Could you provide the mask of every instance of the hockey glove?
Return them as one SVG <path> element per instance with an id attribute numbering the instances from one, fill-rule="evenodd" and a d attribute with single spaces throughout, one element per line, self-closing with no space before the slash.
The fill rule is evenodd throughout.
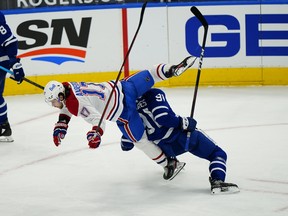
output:
<path id="1" fill-rule="evenodd" d="M 68 126 L 69 125 L 63 122 L 59 122 L 55 124 L 53 135 L 53 140 L 55 145 L 58 146 L 61 144 L 61 139 L 64 139 L 67 132 Z"/>
<path id="2" fill-rule="evenodd" d="M 97 126 L 94 126 L 91 130 L 87 132 L 87 136 L 88 144 L 90 148 L 98 148 L 101 142 L 101 136 L 103 135 L 103 131 L 100 127 L 97 133 L 96 130 L 97 132 Z"/>
<path id="3" fill-rule="evenodd" d="M 180 126 L 183 131 L 187 131 L 192 132 L 195 130 L 197 122 L 193 118 L 189 117 L 180 117 Z"/>
<path id="4" fill-rule="evenodd" d="M 128 151 L 132 149 L 133 149 L 134 145 L 133 142 L 123 136 L 122 135 L 121 142 L 121 149 L 124 151 Z"/>
<path id="5" fill-rule="evenodd" d="M 21 65 L 19 57 L 13 65 L 12 64 L 12 69 L 14 74 L 14 78 L 17 82 L 18 84 L 22 83 L 24 76 L 25 76 L 24 71 L 22 67 L 22 63 Z"/>

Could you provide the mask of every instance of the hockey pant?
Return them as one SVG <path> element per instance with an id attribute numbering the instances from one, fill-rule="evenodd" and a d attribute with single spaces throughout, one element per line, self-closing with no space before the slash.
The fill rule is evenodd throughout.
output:
<path id="1" fill-rule="evenodd" d="M 124 102 L 123 100 L 124 107 L 123 111 L 117 121 L 117 124 L 123 135 L 128 139 L 135 143 L 141 139 L 144 133 L 144 126 L 136 107 L 136 99 L 141 96 L 147 91 L 153 87 L 154 83 L 166 79 L 164 73 L 157 71 L 157 69 L 150 70 L 152 71 L 144 70 L 139 72 L 124 79 L 120 81 L 122 86 L 122 90 L 124 94 Z"/>

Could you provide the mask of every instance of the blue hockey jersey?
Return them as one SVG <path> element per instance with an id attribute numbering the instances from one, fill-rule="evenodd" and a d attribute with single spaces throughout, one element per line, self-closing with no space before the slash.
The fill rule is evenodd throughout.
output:
<path id="1" fill-rule="evenodd" d="M 176 115 L 171 108 L 166 100 L 165 93 L 159 89 L 152 89 L 148 91 L 141 97 L 137 101 L 137 108 L 143 121 L 148 139 L 152 141 L 160 147 L 167 157 L 174 157 L 182 154 L 186 152 L 187 133 L 181 129 L 181 117 Z M 226 163 L 227 155 L 213 140 L 200 130 L 196 128 L 191 134 L 190 139 L 189 137 L 188 151 L 194 155 L 200 158 L 206 159 L 210 161 L 209 170 L 212 179 L 219 179 L 223 181 L 225 180 L 226 172 Z"/>
<path id="2" fill-rule="evenodd" d="M 166 99 L 165 93 L 162 90 L 154 88 L 145 93 L 142 97 L 138 98 L 136 102 L 137 104 L 137 109 L 144 123 L 147 135 L 149 140 L 152 140 L 155 144 L 160 145 L 164 143 L 171 143 L 178 137 L 181 132 L 182 131 L 177 129 L 180 128 L 180 124 L 181 118 L 174 113 Z"/>
<path id="3" fill-rule="evenodd" d="M 0 10 L 0 65 L 8 69 L 17 61 L 16 59 L 18 48 L 18 42 L 17 38 L 13 35 L 10 28 L 7 24 L 4 16 L 2 12 Z"/>

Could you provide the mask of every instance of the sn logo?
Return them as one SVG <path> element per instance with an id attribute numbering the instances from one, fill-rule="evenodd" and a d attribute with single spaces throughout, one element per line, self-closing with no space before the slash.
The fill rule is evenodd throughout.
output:
<path id="1" fill-rule="evenodd" d="M 54 63 L 59 65 L 67 61 L 73 61 L 84 62 L 89 36 L 92 18 L 90 17 L 85 17 L 81 19 L 81 23 L 78 32 L 72 18 L 62 19 L 52 19 L 51 23 L 41 19 L 33 20 L 26 21 L 20 24 L 17 29 L 17 34 L 26 39 L 22 40 L 19 40 L 18 46 L 19 50 L 27 50 L 27 52 L 19 55 L 20 58 L 27 57 L 34 57 L 32 60 L 46 61 Z M 64 39 L 64 33 L 66 34 L 69 44 L 64 44 L 63 37 Z M 47 32 L 51 32 L 51 35 L 48 35 Z"/>

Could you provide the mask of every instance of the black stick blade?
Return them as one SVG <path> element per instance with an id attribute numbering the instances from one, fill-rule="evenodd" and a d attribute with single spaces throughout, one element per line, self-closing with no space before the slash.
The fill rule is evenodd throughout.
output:
<path id="1" fill-rule="evenodd" d="M 204 28 L 208 28 L 208 24 L 206 20 L 202 14 L 198 9 L 198 8 L 194 6 L 193 5 L 190 9 L 193 14 L 197 17 L 203 26 Z"/>

